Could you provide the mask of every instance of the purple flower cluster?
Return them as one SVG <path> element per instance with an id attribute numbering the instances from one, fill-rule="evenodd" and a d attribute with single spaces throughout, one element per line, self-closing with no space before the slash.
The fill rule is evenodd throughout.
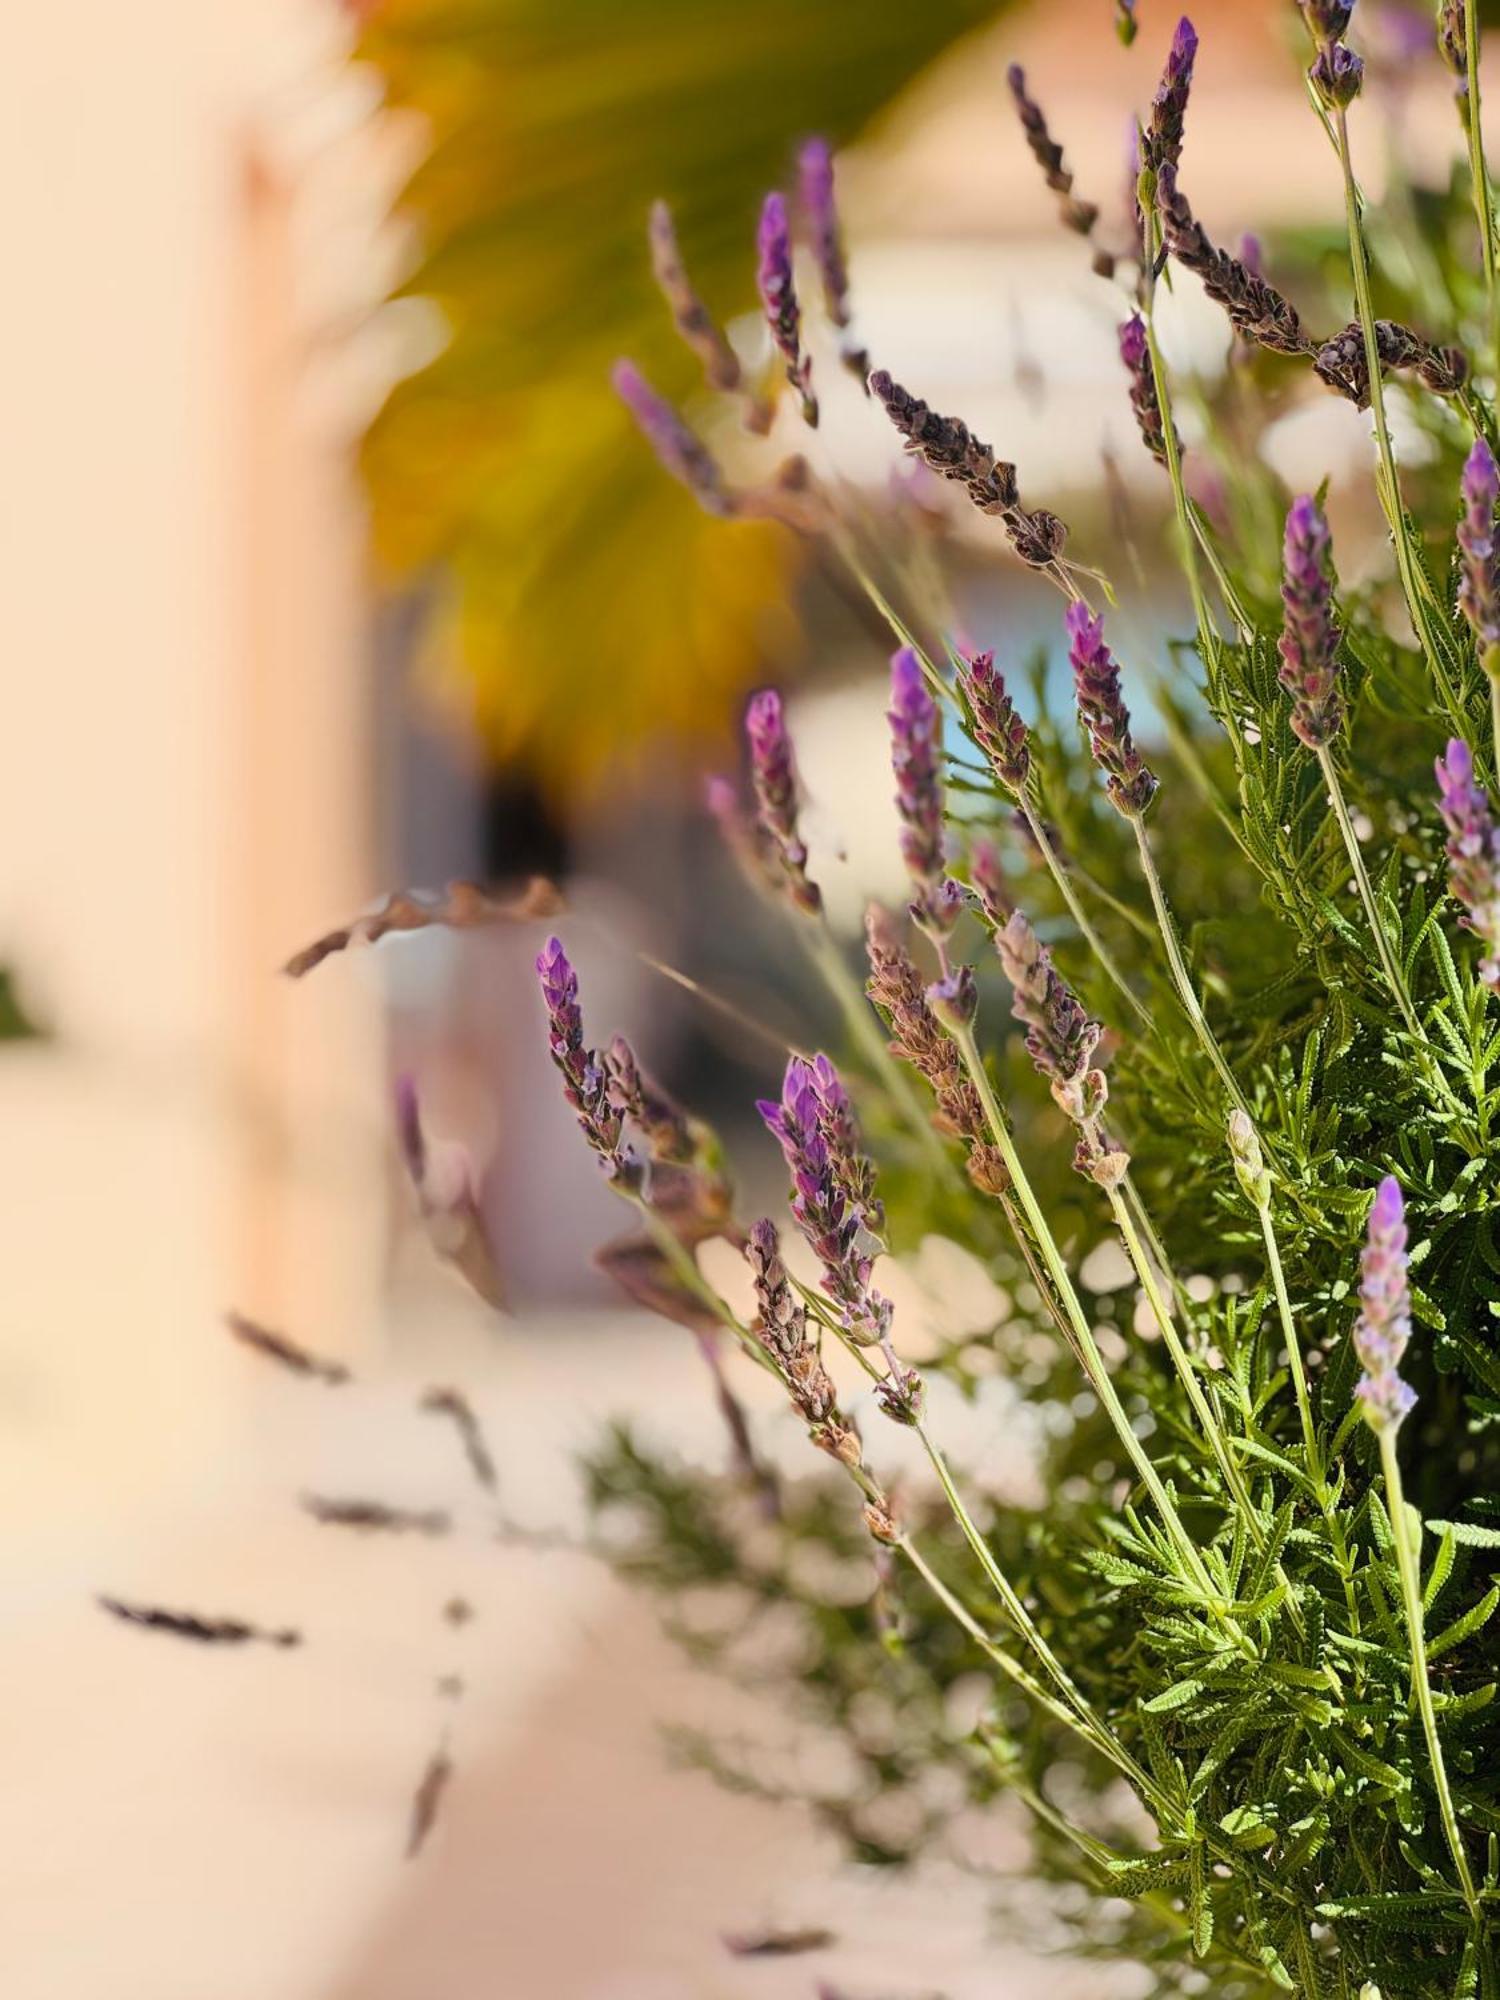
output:
<path id="1" fill-rule="evenodd" d="M 1056 1087 L 1071 1087 L 1088 1070 L 1102 1034 L 1101 1024 L 1091 1020 L 1075 994 L 1060 975 L 1024 913 L 1016 909 L 996 935 L 995 944 L 1005 974 L 1013 989 L 1012 1016 L 1027 1027 L 1026 1047 L 1037 1070 Z"/>
<path id="2" fill-rule="evenodd" d="M 793 274 L 790 231 L 785 199 L 775 191 L 765 198 L 757 235 L 758 263 L 757 279 L 766 319 L 774 342 L 785 363 L 787 379 L 800 396 L 803 419 L 812 427 L 818 423 L 818 405 L 811 388 L 811 358 L 803 353 L 801 344 L 800 311 Z"/>
<path id="3" fill-rule="evenodd" d="M 1497 540 L 1497 511 L 1500 507 L 1500 470 L 1486 441 L 1478 438 L 1466 460 L 1460 482 L 1463 510 L 1457 531 L 1461 573 L 1458 604 L 1471 625 L 1482 653 L 1500 645 L 1500 544 Z"/>
<path id="4" fill-rule="evenodd" d="M 1119 352 L 1130 379 L 1130 399 L 1142 440 L 1152 455 L 1162 464 L 1168 463 L 1164 421 L 1152 368 L 1145 324 L 1139 313 L 1133 313 L 1118 329 Z"/>
<path id="5" fill-rule="evenodd" d="M 1440 809 L 1448 834 L 1449 891 L 1465 906 L 1465 925 L 1484 941 L 1488 954 L 1479 967 L 1481 977 L 1492 987 L 1500 988 L 1500 833 L 1485 790 L 1475 782 L 1472 752 L 1462 739 L 1451 739 L 1436 766 Z"/>
<path id="6" fill-rule="evenodd" d="M 763 690 L 752 697 L 746 712 L 746 732 L 757 811 L 756 823 L 764 854 L 774 858 L 787 894 L 796 906 L 812 915 L 821 909 L 821 893 L 806 875 L 807 851 L 799 832 L 797 779 L 793 751 L 780 696 L 773 690 Z"/>
<path id="7" fill-rule="evenodd" d="M 808 1333 L 806 1311 L 792 1288 L 782 1257 L 777 1229 L 769 1219 L 760 1219 L 750 1229 L 745 1253 L 751 1268 L 758 1308 L 755 1333 L 782 1373 L 794 1407 L 806 1424 L 813 1442 L 848 1466 L 859 1466 L 862 1456 L 858 1435 L 839 1413 L 835 1388 Z"/>
<path id="8" fill-rule="evenodd" d="M 622 1146 L 624 1117 L 614 1097 L 608 1065 L 584 1041 L 577 977 L 558 937 L 549 938 L 535 962 L 547 1015 L 549 1050 L 563 1081 L 564 1096 L 575 1111 L 581 1131 L 610 1179 L 630 1186 L 639 1185 L 640 1167 Z"/>
<path id="9" fill-rule="evenodd" d="M 941 776 L 941 715 L 927 687 L 919 659 L 911 647 L 898 649 L 891 661 L 891 707 L 888 713 L 903 858 L 916 890 L 912 913 L 933 935 L 947 935 L 962 909 L 961 890 L 945 877 L 943 790 Z"/>
<path id="10" fill-rule="evenodd" d="M 1387 1176 L 1380 1184 L 1368 1217 L 1366 1245 L 1362 1255 L 1361 1310 L 1353 1331 L 1354 1349 L 1364 1372 L 1356 1390 L 1366 1421 L 1379 1433 L 1400 1425 L 1416 1401 L 1414 1392 L 1397 1372 L 1411 1334 L 1406 1223 L 1402 1191 L 1395 1177 Z"/>
<path id="11" fill-rule="evenodd" d="M 856 1150 L 847 1096 L 826 1057 L 813 1062 L 794 1056 L 787 1065 L 780 1101 L 759 1101 L 757 1109 L 781 1148 L 792 1177 L 792 1212 L 823 1268 L 823 1288 L 840 1308 L 842 1322 L 850 1337 L 863 1344 L 880 1344 L 889 1332 L 890 1302 L 869 1287 L 874 1253 L 881 1245 L 870 1225 L 872 1171 Z"/>
<path id="12" fill-rule="evenodd" d="M 1108 796 L 1123 816 L 1136 820 L 1146 812 L 1158 788 L 1158 780 L 1145 763 L 1133 742 L 1129 716 L 1122 694 L 1118 667 L 1103 637 L 1102 619 L 1091 614 L 1086 604 L 1076 600 L 1067 607 L 1066 620 L 1078 712 L 1090 734 L 1092 754 L 1106 775 Z"/>
<path id="13" fill-rule="evenodd" d="M 1321 100 L 1330 110 L 1347 107 L 1362 87 L 1364 64 L 1341 42 L 1353 15 L 1353 0 L 1299 0 L 1309 29 L 1318 44 L 1318 52 L 1308 74 Z"/>
<path id="14" fill-rule="evenodd" d="M 996 669 L 992 650 L 959 657 L 958 679 L 968 705 L 976 742 L 988 759 L 997 778 L 1010 792 L 1020 795 L 1026 786 L 1030 767 L 1029 732 L 1016 711 L 1000 672 Z"/>
<path id="15" fill-rule="evenodd" d="M 611 379 L 616 393 L 625 404 L 664 468 L 688 488 L 707 513 L 725 518 L 736 512 L 733 496 L 726 490 L 718 463 L 684 421 L 672 404 L 651 388 L 634 364 L 621 358 L 614 366 Z"/>
<path id="16" fill-rule="evenodd" d="M 1149 119 L 1143 138 L 1143 163 L 1159 174 L 1164 167 L 1174 171 L 1180 158 L 1184 134 L 1185 117 L 1199 39 L 1191 21 L 1184 16 L 1178 24 L 1159 85 L 1153 100 Z"/>
<path id="17" fill-rule="evenodd" d="M 1333 615 L 1331 539 L 1325 519 L 1311 496 L 1302 496 L 1292 504 L 1285 525 L 1282 597 L 1284 612 L 1279 679 L 1292 697 L 1291 729 L 1304 744 L 1318 750 L 1333 742 L 1344 722 L 1345 708 L 1336 656 L 1341 631 Z"/>

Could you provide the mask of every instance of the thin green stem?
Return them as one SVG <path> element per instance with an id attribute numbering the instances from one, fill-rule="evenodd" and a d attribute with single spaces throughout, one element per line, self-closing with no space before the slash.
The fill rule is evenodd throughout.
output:
<path id="1" fill-rule="evenodd" d="M 1372 888 L 1335 766 L 1325 745 L 1316 752 L 1354 876 L 1357 889 L 1387 982 L 1407 1030 L 1417 1042 L 1426 1045 L 1426 1037 L 1421 1027 L 1404 977 L 1396 961 L 1378 911 Z"/>
<path id="2" fill-rule="evenodd" d="M 1148 840 L 1143 819 L 1137 818 L 1133 820 L 1143 874 L 1149 890 L 1173 983 L 1193 1031 L 1233 1104 L 1250 1118 L 1249 1106 L 1205 1017 L 1183 954 L 1177 932 Z"/>
<path id="3" fill-rule="evenodd" d="M 1149 1010 L 1131 987 L 1084 911 L 1067 873 L 1030 798 L 1023 792 L 1018 795 L 1018 802 L 1031 836 L 1061 895 L 1073 921 L 1103 970 L 1127 1001 L 1145 1026 L 1152 1026 Z"/>
<path id="4" fill-rule="evenodd" d="M 1486 668 L 1490 686 L 1492 738 L 1495 760 L 1496 781 L 1500 783 L 1500 673 L 1491 672 Z"/>
<path id="5" fill-rule="evenodd" d="M 1500 286 L 1497 281 L 1494 210 L 1483 141 L 1481 104 L 1480 37 L 1477 0 L 1473 0 L 1464 8 L 1466 73 L 1465 118 L 1468 139 L 1473 202 L 1480 235 L 1493 365 L 1500 370 Z"/>
<path id="6" fill-rule="evenodd" d="M 1380 1448 L 1406 1621 L 1411 1644 L 1413 1689 L 1423 1726 L 1445 1835 L 1455 1864 L 1461 1890 L 1477 1933 L 1482 1921 L 1481 1906 L 1457 1819 L 1438 1730 L 1427 1659 L 1419 1566 L 1412 1540 L 1396 1446 L 1397 1426 L 1388 1425 L 1380 1431 Z"/>

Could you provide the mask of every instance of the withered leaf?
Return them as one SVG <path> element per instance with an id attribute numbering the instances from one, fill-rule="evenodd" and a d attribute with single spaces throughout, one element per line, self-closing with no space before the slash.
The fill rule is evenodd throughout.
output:
<path id="1" fill-rule="evenodd" d="M 302 1508 L 319 1523 L 347 1527 L 361 1531 L 415 1532 L 434 1537 L 448 1534 L 451 1525 L 448 1513 L 438 1509 L 426 1510 L 397 1507 L 378 1500 L 359 1498 L 334 1498 L 305 1493 L 301 1498 Z"/>
<path id="2" fill-rule="evenodd" d="M 718 1328 L 716 1317 L 684 1282 L 656 1242 L 646 1235 L 632 1235 L 612 1241 L 596 1253 L 594 1262 L 638 1304 L 700 1335 Z"/>
<path id="3" fill-rule="evenodd" d="M 427 1766 L 413 1796 L 406 1851 L 406 1859 L 412 1859 L 420 1852 L 435 1823 L 444 1793 L 452 1775 L 453 1767 L 445 1746 L 440 1746 Z"/>
<path id="4" fill-rule="evenodd" d="M 160 1607 L 131 1604 L 102 1594 L 96 1599 L 101 1608 L 112 1616 L 125 1622 L 202 1644 L 232 1645 L 259 1642 L 283 1648 L 295 1647 L 301 1643 L 301 1634 L 293 1628 L 274 1629 L 261 1627 L 247 1621 L 221 1616 L 207 1617 L 193 1613 L 170 1611 Z"/>
<path id="5" fill-rule="evenodd" d="M 225 1315 L 225 1322 L 231 1335 L 241 1343 L 294 1373 L 332 1385 L 341 1385 L 351 1380 L 350 1370 L 342 1364 L 322 1359 L 303 1348 L 283 1334 L 268 1328 L 235 1311 Z"/>
<path id="6" fill-rule="evenodd" d="M 827 1948 L 836 1942 L 835 1933 L 824 1927 L 810 1926 L 796 1929 L 768 1929 L 751 1933 L 727 1934 L 722 1938 L 726 1949 L 735 1957 L 771 1957 L 794 1956 Z"/>
<path id="7" fill-rule="evenodd" d="M 495 1463 L 476 1413 L 471 1404 L 461 1391 L 450 1387 L 433 1387 L 422 1396 L 419 1407 L 423 1412 L 445 1416 L 450 1419 L 457 1431 L 471 1473 L 477 1485 L 491 1494 L 497 1490 L 497 1475 Z"/>
<path id="8" fill-rule="evenodd" d="M 559 889 L 545 877 L 533 877 L 519 894 L 507 900 L 492 899 L 475 882 L 453 881 L 437 896 L 410 890 L 394 892 L 379 908 L 327 933 L 291 957 L 283 967 L 287 976 L 302 978 L 329 957 L 358 944 L 372 944 L 391 933 L 409 933 L 435 927 L 474 929 L 497 924 L 546 920 L 561 913 L 565 905 Z"/>

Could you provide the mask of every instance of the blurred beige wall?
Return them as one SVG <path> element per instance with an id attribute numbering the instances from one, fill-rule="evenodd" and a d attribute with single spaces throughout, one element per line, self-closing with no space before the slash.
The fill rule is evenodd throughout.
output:
<path id="1" fill-rule="evenodd" d="M 0 1150 L 0 1497 L 24 1511 L 86 1508 L 96 1491 L 170 1490 L 215 1455 L 248 1392 L 246 1370 L 218 1329 L 228 1304 L 283 1320 L 334 1349 L 372 1325 L 382 1242 L 378 1006 L 369 972 L 350 966 L 295 988 L 276 976 L 285 954 L 372 894 L 370 716 L 362 613 L 361 524 L 348 458 L 367 388 L 358 314 L 380 283 L 375 231 L 385 175 L 367 151 L 360 83 L 337 66 L 345 24 L 324 0 L 167 0 L 125 11 L 96 2 L 33 10 L 0 120 L 0 170 L 9 198 L 0 616 L 7 694 L 0 752 L 0 948 L 57 1038 L 49 1046 L 0 1050 L 4 1143 Z"/>

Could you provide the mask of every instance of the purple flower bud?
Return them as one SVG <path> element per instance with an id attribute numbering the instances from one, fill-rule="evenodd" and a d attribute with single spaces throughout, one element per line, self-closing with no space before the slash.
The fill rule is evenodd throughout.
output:
<path id="1" fill-rule="evenodd" d="M 787 1067 L 780 1101 L 761 1101 L 756 1105 L 769 1131 L 778 1141 L 792 1178 L 792 1213 L 823 1268 L 822 1287 L 840 1308 L 843 1323 L 852 1338 L 867 1344 L 879 1343 L 889 1330 L 891 1304 L 869 1286 L 874 1250 L 880 1247 L 865 1221 L 865 1205 L 851 1195 L 851 1186 L 862 1185 L 871 1170 L 850 1150 L 846 1096 L 841 1107 L 831 1099 L 826 1075 L 814 1064 L 793 1056 Z"/>
<path id="2" fill-rule="evenodd" d="M 1337 109 L 1347 107 L 1359 93 L 1363 84 L 1364 66 L 1362 59 L 1339 41 L 1320 49 L 1308 73 L 1317 94 L 1327 107 Z"/>
<path id="3" fill-rule="evenodd" d="M 969 874 L 970 884 L 989 922 L 995 926 L 1003 925 L 1015 907 L 1009 882 L 998 846 L 991 840 L 980 838 L 971 843 L 969 859 Z"/>
<path id="4" fill-rule="evenodd" d="M 1012 63 L 1007 70 L 1007 81 L 1028 146 L 1041 169 L 1048 186 L 1059 198 L 1062 216 L 1066 226 L 1083 236 L 1089 236 L 1098 218 L 1098 205 L 1079 199 L 1074 193 L 1074 176 L 1067 166 L 1062 148 L 1052 137 L 1043 111 L 1029 93 L 1025 73 L 1020 64 Z M 1104 275 L 1112 275 L 1112 258 Z"/>
<path id="5" fill-rule="evenodd" d="M 942 723 L 938 707 L 927 688 L 922 668 L 913 648 L 898 649 L 891 661 L 891 707 L 888 712 L 903 858 L 917 891 L 913 911 L 927 928 L 946 933 L 956 912 L 942 892 L 944 865 L 943 798 L 940 768 Z"/>
<path id="6" fill-rule="evenodd" d="M 1183 16 L 1178 24 L 1159 86 L 1154 98 L 1143 144 L 1143 162 L 1158 173 L 1166 166 L 1175 170 L 1179 160 L 1183 141 L 1185 116 L 1199 38 L 1190 20 Z"/>
<path id="7" fill-rule="evenodd" d="M 1497 509 L 1500 505 L 1500 470 L 1486 441 L 1478 437 L 1464 465 L 1461 484 L 1463 511 L 1457 531 L 1461 570 L 1458 603 L 1474 631 L 1481 652 L 1500 645 L 1500 546 L 1497 542 Z"/>
<path id="8" fill-rule="evenodd" d="M 1340 40 L 1349 26 L 1354 10 L 1353 0 L 1298 0 L 1310 30 L 1319 43 L 1328 44 Z"/>
<path id="9" fill-rule="evenodd" d="M 1153 456 L 1164 465 L 1168 462 L 1164 423 L 1151 362 L 1146 327 L 1139 313 L 1133 313 L 1118 329 L 1119 352 L 1130 379 L 1130 399 L 1142 440 Z"/>
<path id="10" fill-rule="evenodd" d="M 978 1012 L 978 993 L 976 977 L 972 967 L 961 964 L 927 987 L 926 998 L 936 1019 L 947 1028 L 961 1032 L 972 1026 Z"/>
<path id="11" fill-rule="evenodd" d="M 1362 1256 L 1361 1311 L 1353 1332 L 1355 1350 L 1364 1372 L 1356 1390 L 1366 1421 L 1378 1432 L 1398 1427 L 1415 1403 L 1415 1393 L 1397 1372 L 1411 1333 L 1407 1240 L 1402 1191 L 1394 1176 L 1381 1181 L 1368 1217 L 1366 1245 Z"/>
<path id="12" fill-rule="evenodd" d="M 1126 817 L 1137 820 L 1148 810 L 1159 784 L 1133 743 L 1128 712 L 1123 699 L 1118 667 L 1104 640 L 1102 619 L 1092 615 L 1085 603 L 1076 600 L 1067 607 L 1066 620 L 1078 712 L 1090 735 L 1092 755 L 1106 775 L 1106 789 L 1113 805 Z"/>
<path id="13" fill-rule="evenodd" d="M 1292 697 L 1291 729 L 1304 744 L 1317 750 L 1332 742 L 1344 723 L 1345 707 L 1335 657 L 1341 634 L 1333 613 L 1331 540 L 1325 519 L 1311 496 L 1302 496 L 1292 504 L 1285 526 L 1282 596 L 1284 612 L 1279 679 Z"/>
<path id="14" fill-rule="evenodd" d="M 1474 779 L 1472 752 L 1462 739 L 1449 739 L 1445 756 L 1436 762 L 1440 809 L 1448 834 L 1449 890 L 1465 909 L 1464 924 L 1486 944 L 1488 954 L 1479 967 L 1481 979 L 1500 990 L 1500 834 L 1485 791 Z"/>
<path id="15" fill-rule="evenodd" d="M 780 696 L 773 690 L 763 690 L 752 697 L 745 718 L 753 785 L 757 803 L 757 822 L 767 851 L 779 865 L 781 880 L 792 903 L 810 915 L 821 909 L 821 893 L 806 875 L 807 850 L 799 835 L 797 780 L 791 740 L 786 728 Z"/>
<path id="16" fill-rule="evenodd" d="M 758 284 L 772 340 L 784 359 L 788 381 L 799 394 L 803 418 L 811 427 L 818 423 L 818 404 L 811 390 L 811 360 L 801 352 L 800 311 L 793 274 L 790 233 L 785 200 L 775 191 L 765 198 L 758 231 Z"/>
<path id="17" fill-rule="evenodd" d="M 1252 231 L 1246 231 L 1241 236 L 1238 248 L 1238 262 L 1254 277 L 1263 279 L 1265 274 L 1263 243 L 1259 235 Z"/>
<path id="18" fill-rule="evenodd" d="M 1028 728 L 1017 714 L 1001 674 L 995 668 L 993 651 L 960 656 L 957 675 L 968 705 L 976 742 L 987 758 L 999 782 L 1018 796 L 1026 786 L 1030 765 Z"/>
<path id="19" fill-rule="evenodd" d="M 625 404 L 664 468 L 687 487 L 707 513 L 725 518 L 737 511 L 733 497 L 726 491 L 719 466 L 703 444 L 687 426 L 671 403 L 653 390 L 632 362 L 622 359 L 615 363 L 611 379 L 616 393 Z"/>
<path id="20" fill-rule="evenodd" d="M 563 1081 L 564 1097 L 574 1110 L 585 1139 L 599 1157 L 610 1179 L 632 1186 L 639 1181 L 639 1167 L 622 1148 L 623 1117 L 611 1094 L 609 1070 L 597 1053 L 587 1047 L 584 1040 L 577 977 L 558 937 L 550 937 L 535 962 L 547 1015 L 549 1050 Z"/>

